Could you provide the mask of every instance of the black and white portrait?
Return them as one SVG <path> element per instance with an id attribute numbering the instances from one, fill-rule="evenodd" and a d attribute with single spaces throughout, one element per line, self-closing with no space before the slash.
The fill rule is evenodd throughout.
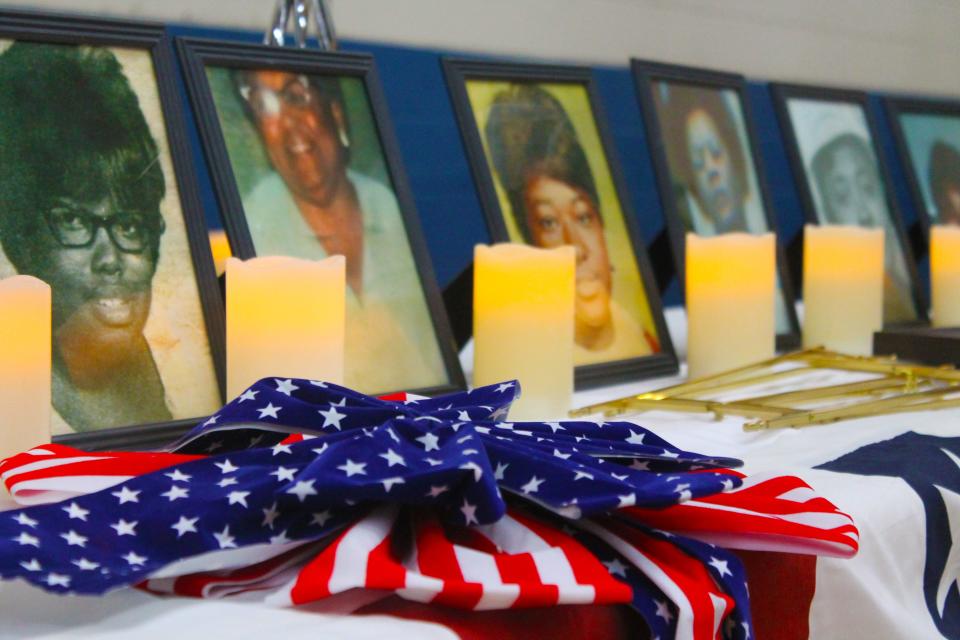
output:
<path id="1" fill-rule="evenodd" d="M 147 50 L 11 41 L 0 45 L 0 124 L 0 274 L 20 273 L 36 276 L 51 285 L 53 294 L 52 327 L 54 434 L 169 421 L 209 414 L 221 403 L 166 137 L 152 60 Z"/>
<path id="2" fill-rule="evenodd" d="M 858 226 L 883 229 L 885 233 L 884 323 L 900 323 L 914 321 L 918 316 L 907 258 L 887 195 L 866 115 L 862 106 L 856 103 L 791 97 L 786 102 L 787 112 L 794 130 L 807 187 L 811 193 L 817 220 L 821 224 Z"/>

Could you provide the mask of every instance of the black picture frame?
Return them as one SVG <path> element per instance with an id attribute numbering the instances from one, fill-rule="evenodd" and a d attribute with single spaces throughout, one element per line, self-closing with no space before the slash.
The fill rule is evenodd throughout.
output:
<path id="1" fill-rule="evenodd" d="M 741 106 L 750 157 L 753 165 L 759 198 L 764 210 L 766 223 L 771 233 L 777 234 L 776 257 L 778 274 L 790 329 L 775 336 L 777 350 L 789 350 L 800 346 L 800 325 L 796 314 L 793 282 L 787 264 L 783 241 L 778 234 L 776 218 L 757 141 L 758 140 L 744 76 L 733 73 L 632 58 L 631 66 L 646 131 L 661 204 L 664 214 L 679 287 L 683 293 L 685 280 L 685 235 L 687 230 L 677 204 L 672 173 L 669 165 L 663 126 L 658 115 L 653 94 L 655 82 L 665 81 L 706 89 L 735 91 Z"/>
<path id="2" fill-rule="evenodd" d="M 915 234 L 912 228 L 909 233 L 916 258 L 921 259 L 928 253 L 930 227 L 938 222 L 931 219 L 921 186 L 922 177 L 917 174 L 915 165 L 911 158 L 907 137 L 901 122 L 901 116 L 911 114 L 953 117 L 960 121 L 960 101 L 943 99 L 891 96 L 885 96 L 883 102 L 893 136 L 899 162 L 906 175 L 912 203 L 917 214 L 917 224 L 919 228 Z"/>
<path id="3" fill-rule="evenodd" d="M 9 10 L 0 13 L 0 39 L 56 44 L 134 48 L 149 52 L 154 67 L 158 93 L 188 244 L 221 402 L 225 394 L 225 349 L 223 308 L 194 175 L 192 157 L 185 131 L 170 40 L 162 24 L 95 18 L 78 15 Z M 90 450 L 148 448 L 159 447 L 171 442 L 201 421 L 205 416 L 148 424 L 134 425 L 54 436 L 55 442 Z"/>
<path id="4" fill-rule="evenodd" d="M 645 245 L 639 231 L 622 174 L 607 127 L 603 110 L 591 71 L 588 67 L 488 61 L 446 57 L 441 61 L 476 189 L 481 203 L 489 233 L 494 242 L 508 242 L 509 235 L 467 91 L 467 84 L 470 80 L 574 84 L 583 86 L 587 94 L 602 148 L 620 206 L 629 241 L 638 268 L 640 282 L 645 292 L 662 350 L 651 355 L 575 367 L 575 388 L 583 389 L 643 378 L 674 374 L 678 369 L 678 361 L 666 323 L 662 304 Z"/>
<path id="5" fill-rule="evenodd" d="M 397 200 L 447 377 L 446 383 L 426 388 L 382 390 L 384 392 L 407 391 L 429 395 L 464 389 L 467 385 L 459 363 L 453 336 L 416 211 L 373 57 L 368 54 L 317 51 L 228 42 L 199 38 L 177 37 L 176 46 L 192 108 L 195 115 L 203 151 L 209 169 L 221 215 L 233 254 L 242 259 L 256 257 L 254 243 L 244 213 L 242 199 L 230 160 L 213 96 L 205 72 L 207 66 L 249 69 L 278 69 L 311 75 L 328 75 L 359 78 L 362 82 L 370 105 L 374 125 L 382 147 L 385 165 Z"/>
<path id="6" fill-rule="evenodd" d="M 924 324 L 928 321 L 928 303 L 919 278 L 915 257 L 892 186 L 892 180 L 886 158 L 879 146 L 877 118 L 870 107 L 866 92 L 850 89 L 786 83 L 771 83 L 770 87 L 781 132 L 806 223 L 819 224 L 814 197 L 809 185 L 796 131 L 789 113 L 788 101 L 792 99 L 806 99 L 818 101 L 852 104 L 862 109 L 870 137 L 870 144 L 877 162 L 888 212 L 902 250 L 910 281 L 912 298 L 916 312 L 916 319 L 907 322 L 889 323 L 885 322 L 885 326 L 912 326 Z M 799 234 L 796 242 L 802 241 Z M 802 274 L 796 274 L 798 281 Z"/>

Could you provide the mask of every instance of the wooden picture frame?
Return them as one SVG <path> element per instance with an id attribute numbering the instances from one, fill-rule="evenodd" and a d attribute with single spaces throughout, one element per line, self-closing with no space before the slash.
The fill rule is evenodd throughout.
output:
<path id="1" fill-rule="evenodd" d="M 675 373 L 678 363 L 663 314 L 663 309 L 644 244 L 636 224 L 590 69 L 582 67 L 510 63 L 444 58 L 443 67 L 474 180 L 492 239 L 496 242 L 522 242 L 544 246 L 574 243 L 587 260 L 596 260 L 595 272 L 606 272 L 607 308 L 592 307 L 600 310 L 588 321 L 582 321 L 581 300 L 578 294 L 575 382 L 577 389 Z M 504 186 L 505 173 L 496 169 L 470 93 L 485 92 L 492 101 L 504 90 L 516 94 L 516 104 L 546 111 L 529 111 L 530 127 L 542 112 L 554 128 L 550 135 L 562 136 L 565 153 L 537 150 L 536 133 L 504 153 L 523 155 L 524 166 L 517 165 L 509 175 L 534 172 L 533 165 L 547 161 L 566 165 L 566 169 L 538 169 L 538 180 L 549 180 L 574 195 L 594 224 L 590 237 L 599 249 L 585 249 L 581 241 L 566 237 L 571 218 L 560 216 L 550 222 L 561 232 L 550 238 L 529 226 L 535 214 L 521 201 L 532 187 Z M 599 347 L 588 333 L 595 325 L 611 332 L 614 342 Z M 638 292 L 635 300 L 617 294 L 629 287 Z M 621 340 L 626 347 L 616 353 L 610 346 Z"/>
<path id="2" fill-rule="evenodd" d="M 869 189 L 874 201 L 885 210 L 887 235 L 887 274 L 885 280 L 885 300 L 884 323 L 888 326 L 921 324 L 927 321 L 927 301 L 919 280 L 916 263 L 893 191 L 889 170 L 877 141 L 878 123 L 869 106 L 867 94 L 861 91 L 805 85 L 772 83 L 771 87 L 778 118 L 806 221 L 810 224 L 820 224 L 828 216 L 839 219 L 843 224 L 861 224 L 847 219 L 837 206 L 829 205 L 837 210 L 829 213 L 820 204 L 823 198 L 813 187 L 819 178 L 810 175 L 806 164 L 817 164 L 817 155 L 831 150 L 830 144 L 839 144 L 848 139 L 856 139 L 856 146 L 866 158 L 875 160 L 875 177 L 882 185 Z M 803 127 L 810 132 L 800 132 L 790 112 L 792 102 L 813 115 L 807 117 L 811 122 Z M 860 206 L 858 210 L 868 215 L 867 207 Z M 891 230 L 896 244 L 890 244 Z M 817 145 L 816 139 L 829 137 Z M 815 109 L 820 109 L 823 115 L 817 116 Z M 806 153 L 800 147 L 805 143 Z"/>
<path id="3" fill-rule="evenodd" d="M 31 231 L 30 240 L 47 247 L 23 252 L 9 223 L 2 226 L 11 256 L 3 257 L 7 268 L 47 279 L 54 288 L 54 441 L 87 449 L 147 448 L 168 443 L 222 406 L 224 393 L 224 326 L 222 305 L 194 177 L 191 154 L 184 130 L 171 47 L 163 25 L 34 12 L 0 11 L 0 68 L 9 96 L 18 77 L 31 92 L 48 99 L 40 109 L 9 100 L 0 107 L 22 133 L 3 138 L 11 154 L 17 154 L 15 187 L 0 180 L 0 200 L 10 216 L 21 206 L 40 209 L 47 223 Z M 45 171 L 35 172 L 28 153 L 43 154 L 44 144 L 64 152 L 65 162 L 37 159 Z M 34 252 L 39 251 L 76 263 L 74 269 L 52 268 Z M 51 115 L 57 101 L 71 112 L 65 119 Z M 31 77 L 20 78 L 23 58 L 32 60 Z M 135 177 L 154 191 L 134 192 Z M 30 140 L 38 130 L 51 139 L 44 143 Z M 40 225 L 37 219 L 22 217 L 22 225 Z M 97 109 L 127 118 L 120 123 Z M 57 435 L 57 424 L 76 432 Z M 130 200 L 117 203 L 122 190 Z M 81 99 L 91 100 L 85 111 Z M 101 361 L 91 363 L 94 352 Z"/>
<path id="4" fill-rule="evenodd" d="M 695 189 L 676 174 L 672 165 L 678 164 L 678 142 L 673 140 L 673 134 L 678 132 L 679 115 L 684 117 L 695 108 L 698 92 L 706 102 L 716 103 L 715 109 L 724 111 L 708 117 L 730 123 L 725 127 L 714 123 L 714 129 L 719 137 L 735 138 L 726 142 L 730 148 L 729 157 L 739 158 L 730 174 L 740 173 L 747 184 L 740 187 L 745 202 L 751 190 L 755 192 L 749 212 L 741 214 L 742 223 L 729 229 L 755 233 L 769 231 L 777 234 L 777 225 L 760 154 L 744 77 L 737 74 L 635 59 L 630 64 L 650 145 L 651 154 L 680 288 L 684 289 L 685 267 L 685 235 L 690 230 L 707 236 L 726 230 L 719 224 L 707 224 L 707 213 L 702 214 L 704 225 L 697 224 L 693 211 L 697 197 Z M 783 350 L 796 348 L 800 343 L 800 326 L 795 312 L 793 288 L 783 248 L 783 238 L 778 238 L 776 255 L 778 275 L 777 348 Z M 662 89 L 668 93 L 671 86 L 680 86 L 688 95 L 689 109 L 677 109 L 654 94 Z M 731 112 L 731 102 L 728 98 L 734 98 L 733 104 L 739 106 L 739 124 L 736 112 Z M 665 112 L 661 113 L 659 107 L 662 103 Z"/>
<path id="5" fill-rule="evenodd" d="M 296 78 L 300 84 L 302 109 L 317 107 L 313 115 L 332 118 L 338 108 L 337 123 L 353 118 L 364 121 L 364 129 L 340 130 L 336 165 L 323 179 L 337 171 L 348 181 L 362 218 L 364 246 L 378 248 L 375 262 L 364 252 L 362 272 L 391 270 L 404 276 L 398 287 L 382 279 L 373 284 L 364 276 L 362 282 L 367 294 L 361 310 L 353 295 L 358 289 L 351 284 L 351 258 L 347 256 L 348 301 L 347 314 L 348 344 L 385 343 L 392 330 L 405 340 L 382 345 L 376 362 L 347 346 L 347 385 L 375 394 L 409 390 L 426 395 L 466 388 L 450 328 L 417 217 L 372 55 L 325 52 L 177 37 L 177 48 L 215 192 L 234 256 L 245 259 L 258 255 L 258 251 L 317 259 L 327 250 L 314 230 L 293 240 L 308 242 L 309 246 L 286 241 L 289 237 L 266 237 L 264 228 L 305 224 L 298 211 L 282 219 L 257 218 L 261 202 L 245 198 L 239 185 L 244 165 L 234 142 L 244 140 L 262 153 L 261 182 L 269 181 L 278 211 L 301 207 L 289 185 L 295 179 L 278 157 L 269 155 L 278 149 L 276 140 L 262 137 L 261 114 L 254 112 L 241 94 L 231 97 L 227 88 L 214 90 L 210 79 L 251 77 Z M 357 173 L 343 154 L 366 155 L 382 174 L 382 183 Z M 342 94 L 336 100 L 320 95 L 320 85 L 336 93 L 348 89 L 358 96 L 350 108 Z M 270 109 L 278 109 L 289 96 L 258 85 L 255 90 L 271 97 Z M 398 360 L 408 351 L 413 355 L 403 360 L 413 368 L 420 357 L 425 368 L 401 371 L 389 361 Z M 380 325 L 374 325 L 364 313 L 380 304 Z M 242 105 L 245 114 L 228 121 L 224 117 Z M 350 341 L 351 326 L 358 326 L 362 340 Z M 302 136 L 297 143 L 298 154 L 309 144 Z M 406 297 L 399 301 L 388 288 L 396 288 Z M 365 134 L 365 147 L 356 141 Z M 363 206 L 375 198 L 376 207 Z M 287 173 L 275 169 L 279 162 Z M 388 332 L 373 331 L 382 325 Z M 250 224 L 251 212 L 256 224 Z"/>

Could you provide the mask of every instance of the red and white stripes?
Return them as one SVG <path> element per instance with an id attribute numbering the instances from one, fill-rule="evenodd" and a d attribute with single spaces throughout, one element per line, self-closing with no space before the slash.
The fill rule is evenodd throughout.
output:
<path id="1" fill-rule="evenodd" d="M 278 604 L 301 604 L 356 588 L 396 591 L 400 596 L 411 600 L 473 610 L 517 608 L 566 604 L 604 604 L 630 602 L 632 589 L 611 576 L 597 558 L 572 537 L 523 515 L 511 513 L 493 525 L 474 528 L 446 527 L 433 515 L 420 513 L 411 520 L 398 519 L 396 508 L 382 506 L 344 531 L 300 571 L 299 575 L 269 600 Z M 409 539 L 406 548 L 396 542 Z"/>
<path id="2" fill-rule="evenodd" d="M 16 502 L 24 506 L 49 503 L 102 490 L 138 476 L 203 457 L 159 452 L 116 452 L 90 453 L 59 444 L 46 444 L 0 461 L 0 478 Z"/>
<path id="3" fill-rule="evenodd" d="M 823 498 L 798 477 L 759 474 L 744 478 L 741 486 L 732 490 L 660 509 L 627 508 L 623 511 L 648 526 L 673 532 L 728 548 L 853 557 L 859 548 L 859 533 L 851 517 Z"/>

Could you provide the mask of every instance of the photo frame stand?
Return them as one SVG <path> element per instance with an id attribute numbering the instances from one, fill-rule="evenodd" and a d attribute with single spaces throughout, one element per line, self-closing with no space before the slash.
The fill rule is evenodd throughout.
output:
<path id="1" fill-rule="evenodd" d="M 754 419 L 744 425 L 744 431 L 814 426 L 859 418 L 914 411 L 960 407 L 960 372 L 952 366 L 933 367 L 902 362 L 894 356 L 852 356 L 817 348 L 794 352 L 732 370 L 645 393 L 587 406 L 571 412 L 572 418 L 600 413 L 610 416 L 658 410 L 663 411 L 712 414 L 718 421 L 728 414 Z M 752 396 L 746 390 L 760 385 L 785 382 L 819 370 L 875 374 L 867 379 L 844 383 L 804 387 Z M 746 396 L 726 401 L 712 398 L 721 392 L 728 393 L 743 389 Z"/>

